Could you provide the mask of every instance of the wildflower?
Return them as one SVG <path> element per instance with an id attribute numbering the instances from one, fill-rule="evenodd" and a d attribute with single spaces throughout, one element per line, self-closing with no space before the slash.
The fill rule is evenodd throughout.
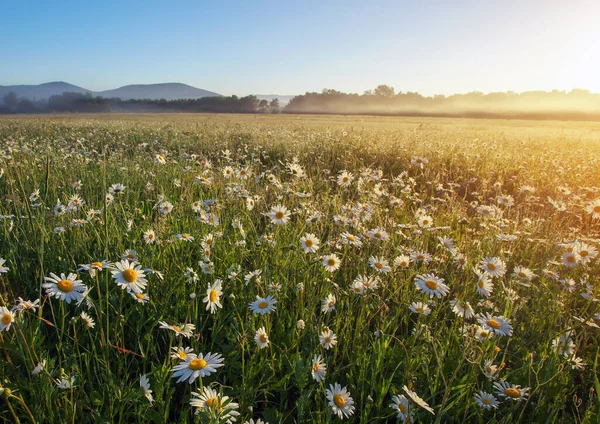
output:
<path id="1" fill-rule="evenodd" d="M 436 277 L 434 274 L 426 274 L 424 275 L 417 275 L 415 279 L 415 284 L 417 288 L 432 297 L 436 296 L 436 297 L 440 298 L 447 295 L 450 289 L 443 283 L 444 279 Z"/>
<path id="2" fill-rule="evenodd" d="M 396 418 L 397 418 L 404 422 L 408 419 L 409 415 L 409 402 L 407 398 L 403 395 L 393 395 L 392 398 L 392 403 L 388 406 L 393 409 L 397 413 Z"/>
<path id="3" fill-rule="evenodd" d="M 330 385 L 326 392 L 327 398 L 331 407 L 333 411 L 340 419 L 347 418 L 354 414 L 355 409 L 353 400 L 346 388 L 347 387 L 342 387 L 337 383 L 334 385 Z"/>
<path id="4" fill-rule="evenodd" d="M 201 413 L 208 415 L 208 421 L 229 424 L 236 421 L 236 418 L 241 414 L 236 410 L 239 408 L 239 404 L 235 403 L 227 396 L 222 396 L 213 389 L 207 386 L 204 386 L 201 393 L 192 392 L 192 398 L 189 403 L 196 409 L 196 414 Z"/>
<path id="5" fill-rule="evenodd" d="M 46 360 L 41 360 L 43 361 L 39 362 L 38 363 L 34 369 L 33 369 L 31 374 L 33 375 L 37 375 L 41 373 L 44 369 L 46 365 Z"/>
<path id="6" fill-rule="evenodd" d="M 326 364 L 323 359 L 320 355 L 315 355 L 312 361 L 311 372 L 311 376 L 316 382 L 320 382 L 324 380 L 327 372 Z"/>
<path id="7" fill-rule="evenodd" d="M 480 267 L 484 273 L 488 274 L 492 277 L 502 277 L 505 272 L 505 267 L 503 262 L 499 258 L 495 257 L 485 257 L 480 263 Z"/>
<path id="8" fill-rule="evenodd" d="M 321 302 L 321 310 L 323 313 L 327 313 L 332 312 L 335 308 L 336 301 L 336 297 L 334 295 L 330 294 Z"/>
<path id="9" fill-rule="evenodd" d="M 431 413 L 435 416 L 435 414 L 432 408 L 420 397 L 414 392 L 412 391 L 405 385 L 402 389 L 406 392 L 413 402 L 414 402 L 422 408 Z"/>
<path id="10" fill-rule="evenodd" d="M 258 347 L 262 349 L 268 346 L 270 342 L 267 334 L 265 330 L 265 327 L 261 327 L 256 331 L 254 339 Z"/>
<path id="11" fill-rule="evenodd" d="M 150 385 L 149 380 L 146 375 L 140 375 L 140 386 L 142 389 L 144 393 L 144 395 L 151 404 L 152 404 L 154 399 L 153 400 L 152 390 L 150 389 Z"/>
<path id="12" fill-rule="evenodd" d="M 329 328 L 325 328 L 321 333 L 319 339 L 321 344 L 326 350 L 330 349 L 337 344 L 337 337 Z"/>
<path id="13" fill-rule="evenodd" d="M 521 386 L 517 385 L 513 385 L 504 380 L 499 381 L 501 382 L 495 382 L 494 385 L 497 395 L 506 399 L 518 400 L 522 400 L 526 398 L 529 388 L 521 389 Z"/>
<path id="14" fill-rule="evenodd" d="M 304 320 L 300 319 L 301 320 L 298 320 L 296 324 L 296 328 L 299 330 L 303 330 L 305 328 L 305 324 Z"/>
<path id="15" fill-rule="evenodd" d="M 57 383 L 57 388 L 59 389 L 68 390 L 77 387 L 74 384 L 76 377 L 74 376 L 69 377 L 71 378 L 64 377 L 66 376 L 61 376 L 60 380 Z"/>
<path id="16" fill-rule="evenodd" d="M 159 321 L 160 326 L 159 328 L 163 329 L 167 329 L 173 331 L 178 336 L 182 336 L 188 338 L 192 336 L 195 329 L 195 325 L 191 324 L 186 324 L 181 327 L 177 325 L 170 325 L 163 321 Z"/>
<path id="17" fill-rule="evenodd" d="M 146 288 L 147 282 L 146 275 L 140 265 L 125 259 L 115 263 L 116 269 L 111 271 L 117 285 L 131 293 L 140 293 Z"/>
<path id="18" fill-rule="evenodd" d="M 391 269 L 388 263 L 388 261 L 381 257 L 373 256 L 372 255 L 369 259 L 369 263 L 372 268 L 376 271 L 382 273 L 387 273 L 391 272 Z"/>
<path id="19" fill-rule="evenodd" d="M 481 407 L 487 410 L 491 410 L 493 408 L 498 408 L 499 403 L 495 396 L 491 394 L 482 391 L 479 392 L 474 395 L 474 401 Z"/>
<path id="20" fill-rule="evenodd" d="M 222 289 L 222 280 L 218 279 L 211 285 L 209 284 L 206 292 L 207 296 L 203 298 L 203 302 L 207 304 L 206 306 L 206 310 L 210 310 L 211 314 L 214 314 L 218 308 L 222 308 L 222 304 L 220 302 L 220 297 L 223 294 Z"/>
<path id="21" fill-rule="evenodd" d="M 421 302 L 413 302 L 409 307 L 410 310 L 414 313 L 420 314 L 423 315 L 429 315 L 431 312 L 431 308 L 430 310 L 429 305 Z"/>
<path id="22" fill-rule="evenodd" d="M 256 295 L 256 300 L 249 305 L 249 309 L 255 314 L 259 314 L 263 315 L 268 314 L 276 309 L 276 305 L 277 301 L 274 297 L 269 295 L 265 298 L 262 298 Z"/>
<path id="23" fill-rule="evenodd" d="M 306 233 L 300 240 L 302 248 L 303 248 L 305 253 L 315 253 L 319 248 L 320 241 L 315 235 L 310 233 Z"/>
<path id="24" fill-rule="evenodd" d="M 492 331 L 496 334 L 502 336 L 511 336 L 513 331 L 512 325 L 511 325 L 509 320 L 501 316 L 493 316 L 488 313 L 484 314 L 481 314 L 477 319 L 480 325 L 487 330 Z"/>
<path id="25" fill-rule="evenodd" d="M 177 383 L 182 382 L 187 380 L 190 385 L 199 377 L 203 378 L 209 376 L 217 371 L 217 369 L 223 366 L 224 358 L 219 354 L 209 352 L 206 356 L 201 353 L 200 355 L 188 355 L 185 361 L 173 367 L 173 374 L 172 378 L 178 378 Z"/>
<path id="26" fill-rule="evenodd" d="M 270 219 L 271 217 L 271 222 L 277 225 L 288 224 L 291 214 L 285 207 L 281 205 L 277 205 L 271 209 L 271 211 L 266 214 Z"/>
<path id="27" fill-rule="evenodd" d="M 68 304 L 72 301 L 78 301 L 84 298 L 83 293 L 86 292 L 87 288 L 81 281 L 76 279 L 78 275 L 71 273 L 66 277 L 64 273 L 60 273 L 60 277 L 53 273 L 50 273 L 50 277 L 44 277 L 46 283 L 42 283 L 42 287 L 46 289 L 46 294 L 51 297 L 55 297 L 68 303 Z"/>
<path id="28" fill-rule="evenodd" d="M 88 328 L 94 328 L 95 324 L 95 322 L 92 317 L 91 317 L 85 312 L 81 312 L 80 316 Z"/>
<path id="29" fill-rule="evenodd" d="M 150 229 L 150 230 L 145 231 L 143 234 L 143 239 L 146 244 L 152 244 L 156 242 L 156 236 L 154 231 Z"/>
<path id="30" fill-rule="evenodd" d="M 3 306 L 1 307 L 0 308 L 0 332 L 9 330 L 11 325 L 14 320 L 14 314 L 7 308 Z"/>
<path id="31" fill-rule="evenodd" d="M 331 255 L 326 255 L 322 257 L 322 264 L 328 272 L 333 272 L 340 268 L 341 262 L 339 258 L 336 254 L 329 254 Z"/>

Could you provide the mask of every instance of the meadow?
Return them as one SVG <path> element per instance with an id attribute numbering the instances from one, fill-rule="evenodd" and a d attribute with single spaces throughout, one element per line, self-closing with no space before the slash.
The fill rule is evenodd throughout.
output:
<path id="1" fill-rule="evenodd" d="M 600 242 L 600 123 L 582 122 L 326 116 L 230 115 L 105 115 L 0 118 L 0 419 L 7 422 L 72 423 L 232 423 L 424 422 L 429 423 L 598 423 L 600 419 L 598 367 L 600 330 L 598 246 Z"/>

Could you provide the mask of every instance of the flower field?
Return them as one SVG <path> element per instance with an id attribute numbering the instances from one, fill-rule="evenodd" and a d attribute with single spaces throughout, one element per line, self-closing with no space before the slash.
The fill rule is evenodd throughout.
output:
<path id="1" fill-rule="evenodd" d="M 96 117 L 0 118 L 0 419 L 7 422 L 88 423 L 138 422 L 275 423 L 381 422 L 474 423 L 599 423 L 600 282 L 600 123 L 304 116 L 108 115 Z"/>

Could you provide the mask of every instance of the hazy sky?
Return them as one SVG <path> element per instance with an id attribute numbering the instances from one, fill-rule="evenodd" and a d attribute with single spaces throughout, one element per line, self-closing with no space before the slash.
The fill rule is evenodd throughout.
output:
<path id="1" fill-rule="evenodd" d="M 600 0 L 454 0 L 404 1 L 400 0 L 278 1 L 111 1 L 0 1 L 0 85 L 31 84 L 61 80 L 93 90 L 103 90 L 134 83 L 181 82 L 224 94 L 295 94 L 327 88 L 360 93 L 381 84 L 388 84 L 401 91 L 416 91 L 427 95 L 474 91 L 515 91 L 584 88 L 600 93 Z"/>

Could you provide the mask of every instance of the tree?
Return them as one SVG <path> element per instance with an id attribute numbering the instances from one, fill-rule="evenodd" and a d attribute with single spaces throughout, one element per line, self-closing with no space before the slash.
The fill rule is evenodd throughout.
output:
<path id="1" fill-rule="evenodd" d="M 3 100 L 4 104 L 10 108 L 14 108 L 18 103 L 18 99 L 16 93 L 11 91 L 4 95 Z"/>
<path id="2" fill-rule="evenodd" d="M 280 111 L 280 107 L 279 100 L 278 98 L 274 98 L 270 101 L 269 106 L 270 113 L 279 113 Z"/>
<path id="3" fill-rule="evenodd" d="M 394 88 L 386 85 L 380 85 L 375 88 L 373 95 L 374 93 L 376 96 L 387 97 L 392 97 L 396 94 Z"/>

